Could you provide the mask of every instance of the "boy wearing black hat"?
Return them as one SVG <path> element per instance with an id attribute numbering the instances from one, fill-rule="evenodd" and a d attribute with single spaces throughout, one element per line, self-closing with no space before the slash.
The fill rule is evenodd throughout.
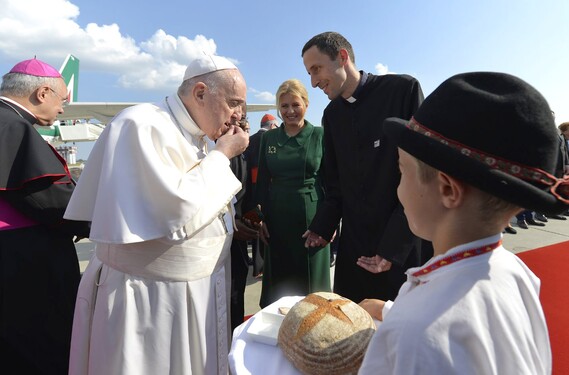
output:
<path id="1" fill-rule="evenodd" d="M 494 374 L 551 374 L 551 353 L 547 328 L 539 299 L 539 280 L 518 257 L 501 246 L 501 231 L 522 207 L 546 213 L 558 213 L 566 209 L 569 202 L 569 180 L 553 177 L 556 160 L 557 134 L 548 104 L 535 89 L 520 79 L 506 74 L 480 72 L 456 75 L 443 83 L 428 97 L 410 121 L 393 118 L 384 120 L 384 131 L 398 144 L 401 178 L 398 193 L 411 229 L 418 236 L 433 242 L 435 256 L 423 266 L 409 269 L 406 281 L 394 302 L 365 299 L 361 305 L 383 322 L 369 345 L 360 373 L 419 374 L 473 373 Z M 373 258 L 360 258 L 358 264 L 369 270 L 374 270 Z M 509 141 L 513 132 L 521 135 L 515 145 Z"/>

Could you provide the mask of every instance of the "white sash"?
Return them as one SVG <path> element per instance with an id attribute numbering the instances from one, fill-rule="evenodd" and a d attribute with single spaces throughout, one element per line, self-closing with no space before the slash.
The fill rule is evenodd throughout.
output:
<path id="1" fill-rule="evenodd" d="M 96 247 L 96 255 L 105 265 L 125 273 L 145 278 L 164 281 L 193 281 L 209 276 L 224 265 L 225 260 L 229 255 L 232 235 L 225 234 L 217 236 L 202 238 L 192 238 L 181 243 L 174 245 L 155 240 L 138 243 L 124 244 L 106 244 L 98 243 Z M 103 274 L 100 279 L 105 279 Z"/>

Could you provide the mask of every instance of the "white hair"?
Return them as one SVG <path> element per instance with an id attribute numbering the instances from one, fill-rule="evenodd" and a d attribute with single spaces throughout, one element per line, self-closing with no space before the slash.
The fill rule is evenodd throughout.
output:
<path id="1" fill-rule="evenodd" d="M 18 73 L 8 73 L 3 76 L 2 83 L 0 87 L 0 94 L 5 96 L 24 97 L 28 96 L 34 92 L 38 88 L 44 85 L 54 88 L 57 87 L 57 81 L 61 78 L 53 77 L 41 77 Z"/>

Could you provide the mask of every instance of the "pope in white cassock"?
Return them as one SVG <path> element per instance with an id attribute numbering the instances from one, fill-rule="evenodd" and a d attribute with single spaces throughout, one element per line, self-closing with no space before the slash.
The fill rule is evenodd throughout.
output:
<path id="1" fill-rule="evenodd" d="M 70 374 L 209 374 L 226 374 L 229 337 L 230 246 L 233 232 L 233 197 L 241 188 L 241 184 L 231 171 L 229 159 L 242 153 L 248 145 L 248 135 L 237 126 L 246 100 L 246 84 L 239 70 L 224 57 L 202 54 L 189 64 L 178 92 L 155 104 L 143 104 L 125 109 L 110 122 L 94 146 L 65 214 L 66 219 L 92 221 L 90 238 L 96 245 L 95 253 L 82 277 L 76 304 L 71 347 Z"/>

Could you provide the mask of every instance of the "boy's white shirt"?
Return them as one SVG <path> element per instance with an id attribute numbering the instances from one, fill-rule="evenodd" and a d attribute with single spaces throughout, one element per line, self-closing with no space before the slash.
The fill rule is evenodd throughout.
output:
<path id="1" fill-rule="evenodd" d="M 452 254 L 493 243 L 501 239 L 501 233 L 493 236 L 458 246 L 441 255 L 434 257 L 422 267 L 412 268 L 407 271 L 408 280 L 401 288 L 395 301 L 387 301 L 382 311 L 384 319 L 371 341 L 359 374 L 387 373 L 392 374 L 477 373 L 551 374 L 551 351 L 546 323 L 539 299 L 539 280 L 520 259 L 501 246 L 489 253 L 458 261 L 418 277 L 412 276 L 416 271 Z"/>
<path id="2" fill-rule="evenodd" d="M 432 264 L 437 262 L 442 259 L 448 256 L 459 253 L 465 250 L 479 247 L 484 245 L 488 243 L 494 243 L 501 239 L 502 235 L 496 235 L 491 237 L 460 245 L 450 249 L 446 252 L 437 256 L 432 257 L 431 259 L 426 262 L 423 266 L 411 268 L 406 271 L 407 277 L 407 282 L 418 279 L 411 275 L 421 269 L 425 268 Z M 386 301 L 382 310 L 382 316 L 384 320 L 393 306 L 394 301 Z M 423 276 L 423 278 L 427 279 L 427 276 Z M 406 285 L 404 284 L 402 288 Z"/>

